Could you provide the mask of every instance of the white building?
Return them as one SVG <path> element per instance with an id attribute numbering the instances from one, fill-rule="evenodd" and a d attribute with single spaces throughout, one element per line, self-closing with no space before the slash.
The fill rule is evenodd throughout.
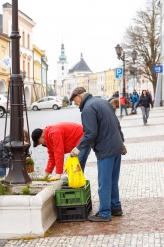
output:
<path id="1" fill-rule="evenodd" d="M 68 66 L 67 57 L 65 55 L 65 51 L 64 44 L 62 44 L 61 47 L 61 55 L 59 57 L 59 61 L 57 63 L 57 86 L 58 92 L 56 93 L 61 94 L 61 89 L 63 86 L 63 82 L 66 78 L 67 80 L 68 75 L 67 77 L 68 73 Z"/>
<path id="2" fill-rule="evenodd" d="M 97 95 L 104 96 L 106 91 L 105 84 L 105 72 L 104 71 L 102 72 L 97 72 L 98 77 L 97 78 Z"/>

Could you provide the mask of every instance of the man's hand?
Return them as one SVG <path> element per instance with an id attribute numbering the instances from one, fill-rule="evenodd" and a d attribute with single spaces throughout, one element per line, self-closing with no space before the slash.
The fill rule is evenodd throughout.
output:
<path id="1" fill-rule="evenodd" d="M 123 145 L 123 149 L 121 154 L 124 155 L 126 155 L 127 151 L 126 147 L 124 146 L 126 145 Z"/>
<path id="2" fill-rule="evenodd" d="M 44 177 L 43 175 L 43 179 L 48 179 L 48 177 L 50 173 L 49 172 L 45 172 Z"/>
<path id="3" fill-rule="evenodd" d="M 70 156 L 75 157 L 79 155 L 80 151 L 81 150 L 78 150 L 75 146 L 74 150 L 73 148 L 70 154 Z"/>
<path id="4" fill-rule="evenodd" d="M 61 174 L 56 174 L 56 175 L 49 178 L 48 181 L 56 181 L 61 179 Z"/>

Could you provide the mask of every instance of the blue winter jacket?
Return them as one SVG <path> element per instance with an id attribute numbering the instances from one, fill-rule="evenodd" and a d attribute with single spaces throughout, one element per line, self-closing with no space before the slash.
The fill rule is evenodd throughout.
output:
<path id="1" fill-rule="evenodd" d="M 139 102 L 139 97 L 138 99 L 137 95 L 133 94 L 131 96 L 131 101 L 133 104 Z"/>
<path id="2" fill-rule="evenodd" d="M 120 154 L 123 149 L 123 143 L 124 139 L 123 134 L 121 130 L 120 124 L 116 116 L 112 107 L 109 102 L 100 98 L 93 97 L 91 94 L 86 94 L 83 99 L 79 107 L 82 114 L 81 113 L 82 122 L 84 130 L 84 135 L 80 141 L 79 145 L 77 147 L 80 151 L 84 148 L 89 145 L 91 145 L 98 159 L 106 158 L 111 156 L 115 154 Z"/>

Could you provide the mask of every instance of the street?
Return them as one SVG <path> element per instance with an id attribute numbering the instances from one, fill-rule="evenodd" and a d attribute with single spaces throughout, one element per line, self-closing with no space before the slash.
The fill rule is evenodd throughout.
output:
<path id="1" fill-rule="evenodd" d="M 81 114 L 79 109 L 75 106 L 71 106 L 69 107 L 63 108 L 59 110 L 47 110 L 33 111 L 31 110 L 27 111 L 28 117 L 30 136 L 32 131 L 36 128 L 43 128 L 49 125 L 59 122 L 72 122 L 81 123 Z M 47 149 L 41 146 L 36 147 L 38 148 L 33 148 L 33 143 L 31 143 L 31 145 L 30 149 L 31 155 L 35 162 L 35 168 L 36 174 L 41 175 L 43 175 L 44 171 L 47 161 Z M 5 116 L 2 118 L 0 118 L 0 140 L 4 139 L 5 121 Z M 7 136 L 9 133 L 10 118 L 8 114 L 7 121 Z M 94 160 L 94 153 L 91 153 L 89 158 L 91 162 L 91 159 Z M 26 115 L 24 111 L 24 119 L 25 127 L 26 125 Z M 26 127 L 24 128 L 27 129 Z"/>

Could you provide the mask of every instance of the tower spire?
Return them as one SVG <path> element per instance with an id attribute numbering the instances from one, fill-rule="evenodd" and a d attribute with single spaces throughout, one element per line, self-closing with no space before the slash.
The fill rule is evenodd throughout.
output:
<path id="1" fill-rule="evenodd" d="M 67 59 L 67 57 L 65 55 L 65 50 L 63 42 L 61 45 L 61 55 L 59 56 L 59 60 L 62 61 L 66 61 Z"/>

